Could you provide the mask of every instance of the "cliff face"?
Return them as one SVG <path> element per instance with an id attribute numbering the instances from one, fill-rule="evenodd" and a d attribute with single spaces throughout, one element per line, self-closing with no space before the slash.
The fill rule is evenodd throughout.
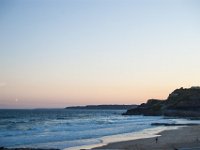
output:
<path id="1" fill-rule="evenodd" d="M 168 97 L 166 100 L 161 100 L 151 99 L 146 102 L 148 103 L 144 103 L 138 106 L 138 107 L 134 109 L 130 109 L 123 115 L 147 115 L 152 116 L 159 115 L 170 116 L 189 117 L 200 117 L 200 88 L 198 87 L 192 87 L 188 89 L 186 89 L 182 88 L 174 90 Z"/>

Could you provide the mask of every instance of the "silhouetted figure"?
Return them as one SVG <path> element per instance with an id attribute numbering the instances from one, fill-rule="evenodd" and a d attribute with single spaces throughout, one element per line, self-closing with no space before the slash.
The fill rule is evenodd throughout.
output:
<path id="1" fill-rule="evenodd" d="M 156 137 L 155 141 L 156 139 L 156 143 L 158 143 L 158 137 Z"/>

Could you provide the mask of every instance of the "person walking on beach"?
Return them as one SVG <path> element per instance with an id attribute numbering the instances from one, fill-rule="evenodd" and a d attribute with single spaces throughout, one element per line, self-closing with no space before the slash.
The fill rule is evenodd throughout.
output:
<path id="1" fill-rule="evenodd" d="M 156 143 L 158 143 L 158 137 L 156 137 L 155 141 L 156 139 Z"/>

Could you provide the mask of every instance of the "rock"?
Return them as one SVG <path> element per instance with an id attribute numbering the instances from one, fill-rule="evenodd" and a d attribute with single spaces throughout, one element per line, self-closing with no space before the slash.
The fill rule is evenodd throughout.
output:
<path id="1" fill-rule="evenodd" d="M 195 126 L 200 124 L 194 123 L 182 124 L 168 123 L 153 123 L 150 125 L 155 126 Z"/>
<path id="2" fill-rule="evenodd" d="M 54 148 L 50 149 L 52 148 L 47 149 L 49 148 L 45 149 L 41 148 L 10 148 L 0 147 L 0 150 L 60 150 L 58 149 L 52 149 Z"/>
<path id="3" fill-rule="evenodd" d="M 182 117 L 200 117 L 200 88 L 198 87 L 193 87 L 186 89 L 182 88 L 174 90 L 168 97 L 166 100 L 162 100 L 152 99 L 148 100 L 147 103 L 144 103 L 133 109 L 130 109 L 125 113 L 122 115 L 139 115 L 156 116 L 161 115 L 165 116 Z"/>

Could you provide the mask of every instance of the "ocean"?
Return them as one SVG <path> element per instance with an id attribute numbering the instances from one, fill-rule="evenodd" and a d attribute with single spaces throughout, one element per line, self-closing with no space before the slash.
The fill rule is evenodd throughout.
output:
<path id="1" fill-rule="evenodd" d="M 102 138 L 117 135 L 122 135 L 128 133 L 133 133 L 147 129 L 153 128 L 150 123 L 168 123 L 185 122 L 185 120 L 177 119 L 166 119 L 162 117 L 156 116 L 153 117 L 149 116 L 122 116 L 121 114 L 127 110 L 104 110 L 66 109 L 33 109 L 31 110 L 0 110 L 0 147 L 23 147 L 46 148 L 60 148 L 58 149 L 71 148 L 77 146 L 90 145 L 94 144 L 98 144 L 102 142 Z"/>

